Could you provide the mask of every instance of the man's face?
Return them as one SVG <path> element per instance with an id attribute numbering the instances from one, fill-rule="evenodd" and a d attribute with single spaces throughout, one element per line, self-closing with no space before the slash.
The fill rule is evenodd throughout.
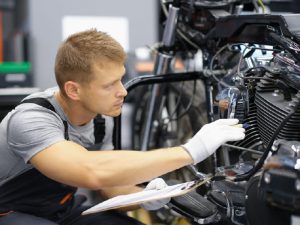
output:
<path id="1" fill-rule="evenodd" d="M 105 62 L 102 67 L 94 63 L 93 75 L 93 79 L 90 83 L 85 85 L 81 85 L 81 90 L 80 97 L 82 105 L 84 109 L 90 112 L 96 114 L 100 114 L 114 117 L 120 115 L 124 99 L 127 94 L 127 92 L 123 85 L 121 80 L 125 73 L 125 69 L 123 64 L 119 64 L 111 62 Z"/>

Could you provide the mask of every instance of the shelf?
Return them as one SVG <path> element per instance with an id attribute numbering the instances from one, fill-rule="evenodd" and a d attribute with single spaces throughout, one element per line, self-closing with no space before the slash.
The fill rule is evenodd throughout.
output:
<path id="1" fill-rule="evenodd" d="M 15 5 L 15 1 L 13 0 L 0 0 L 0 9 L 6 10 L 6 9 L 10 10 L 14 9 Z"/>
<path id="2" fill-rule="evenodd" d="M 31 63 L 27 62 L 17 63 L 19 62 L 2 62 L 4 63 L 0 63 L 0 73 L 30 73 L 31 69 Z"/>

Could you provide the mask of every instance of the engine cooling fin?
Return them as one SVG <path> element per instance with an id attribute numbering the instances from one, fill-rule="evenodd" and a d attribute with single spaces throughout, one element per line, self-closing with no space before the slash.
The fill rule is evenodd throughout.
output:
<path id="1" fill-rule="evenodd" d="M 277 129 L 288 115 L 293 111 L 293 114 L 288 120 L 280 131 L 276 139 L 282 139 L 289 140 L 300 141 L 300 107 L 296 108 L 295 107 L 300 100 L 300 93 L 292 93 L 292 101 L 287 101 L 284 97 L 284 95 L 273 83 L 266 80 L 262 80 L 262 81 L 258 83 L 256 90 L 255 104 L 257 108 L 257 122 L 258 130 L 264 145 L 267 146 L 271 141 L 273 136 Z M 267 74 L 267 78 L 271 78 L 271 74 Z"/>

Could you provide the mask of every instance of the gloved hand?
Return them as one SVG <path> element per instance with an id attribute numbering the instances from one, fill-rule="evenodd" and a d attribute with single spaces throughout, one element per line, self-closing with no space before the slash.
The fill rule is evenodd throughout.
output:
<path id="1" fill-rule="evenodd" d="M 216 151 L 220 146 L 226 142 L 231 141 L 236 141 L 244 139 L 245 135 L 245 129 L 233 125 L 238 124 L 238 119 L 221 119 L 205 125 L 185 144 L 181 146 L 191 155 L 194 162 L 194 165 L 202 161 L 208 157 Z"/>
<path id="2" fill-rule="evenodd" d="M 151 210 L 156 210 L 163 207 L 165 205 L 170 201 L 170 198 L 166 198 L 162 199 L 153 201 L 146 202 L 141 204 L 141 207 L 145 209 L 150 211 Z M 159 190 L 164 188 L 167 186 L 168 186 L 162 178 L 157 178 L 152 180 L 148 183 L 148 184 L 144 190 Z"/>

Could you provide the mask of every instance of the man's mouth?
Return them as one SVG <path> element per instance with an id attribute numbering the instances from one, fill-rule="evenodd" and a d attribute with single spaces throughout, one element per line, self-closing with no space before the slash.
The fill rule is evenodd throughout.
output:
<path id="1" fill-rule="evenodd" d="M 116 103 L 115 106 L 122 106 L 124 102 L 122 101 L 120 101 Z"/>

